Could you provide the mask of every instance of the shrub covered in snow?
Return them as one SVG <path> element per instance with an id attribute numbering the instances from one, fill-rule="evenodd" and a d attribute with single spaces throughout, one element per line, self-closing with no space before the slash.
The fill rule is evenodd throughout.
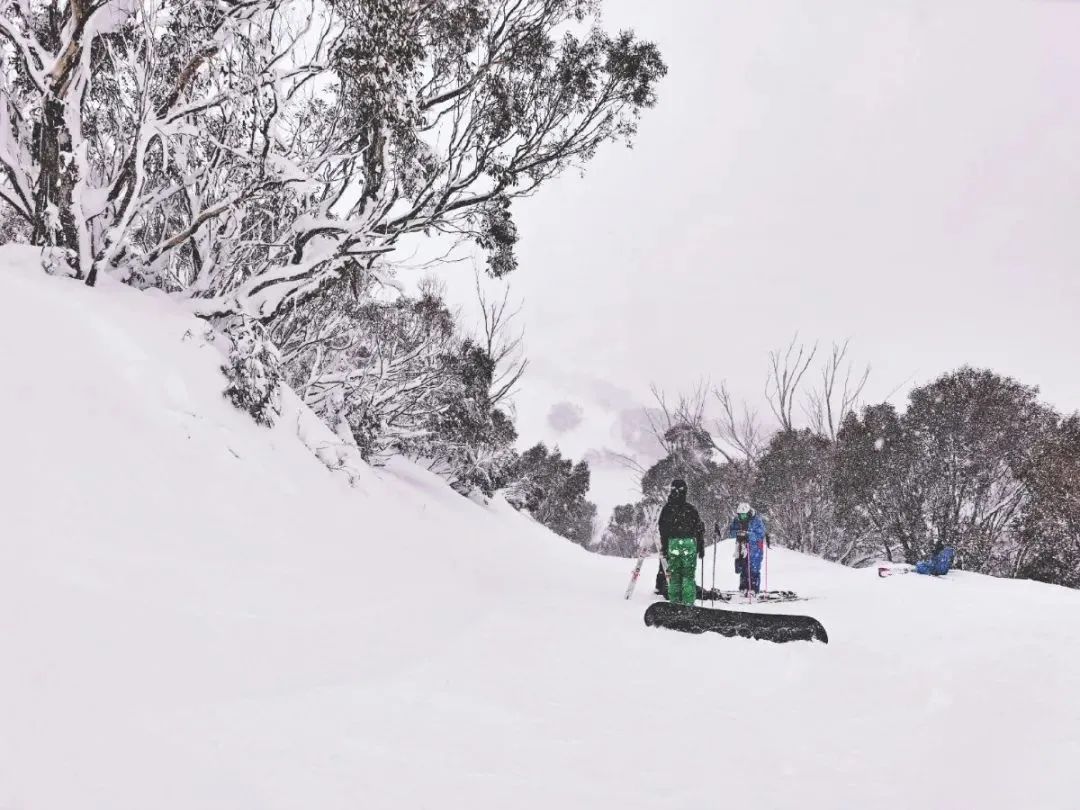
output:
<path id="1" fill-rule="evenodd" d="M 280 357 L 261 324 L 249 318 L 234 317 L 230 319 L 223 331 L 232 343 L 226 363 L 222 369 L 228 381 L 224 394 L 237 407 L 247 412 L 260 424 L 271 426 L 281 411 L 281 386 L 283 379 Z"/>

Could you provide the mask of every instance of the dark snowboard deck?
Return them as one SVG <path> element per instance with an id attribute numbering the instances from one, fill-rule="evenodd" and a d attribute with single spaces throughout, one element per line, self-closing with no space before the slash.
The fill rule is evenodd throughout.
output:
<path id="1" fill-rule="evenodd" d="M 828 644 L 828 637 L 825 629 L 817 619 L 807 616 L 749 612 L 675 604 L 667 601 L 652 603 L 644 614 L 645 625 L 697 634 L 712 632 L 725 636 L 757 639 L 781 643 L 792 641 L 820 641 Z"/>

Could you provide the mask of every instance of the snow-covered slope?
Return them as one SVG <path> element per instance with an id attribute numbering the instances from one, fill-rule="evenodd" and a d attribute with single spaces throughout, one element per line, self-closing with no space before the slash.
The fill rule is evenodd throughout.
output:
<path id="1" fill-rule="evenodd" d="M 1075 763 L 1080 757 L 1080 593 L 959 573 L 938 581 L 913 576 L 884 580 L 777 549 L 769 555 L 769 584 L 813 597 L 795 606 L 820 618 L 831 633 L 829 646 L 687 636 L 643 627 L 651 568 L 630 604 L 621 599 L 629 563 L 589 555 L 500 504 L 479 507 L 407 463 L 380 472 L 354 465 L 355 488 L 313 456 L 335 453 L 335 439 L 291 398 L 276 428 L 259 428 L 222 398 L 221 356 L 199 323 L 160 298 L 107 283 L 95 290 L 40 274 L 30 250 L 0 250 L 0 802 L 3 810 L 499 808 L 833 807 L 1075 807 Z M 720 546 L 719 581 L 732 585 L 730 551 Z"/>

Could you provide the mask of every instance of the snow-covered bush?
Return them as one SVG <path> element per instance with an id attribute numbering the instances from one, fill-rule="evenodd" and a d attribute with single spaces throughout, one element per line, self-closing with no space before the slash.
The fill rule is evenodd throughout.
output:
<path id="1" fill-rule="evenodd" d="M 261 324 L 249 318 L 234 317 L 225 325 L 223 332 L 231 342 L 226 364 L 221 367 L 228 381 L 224 394 L 235 406 L 248 413 L 260 424 L 271 426 L 281 411 L 281 386 L 283 379 L 280 357 Z"/>
<path id="2" fill-rule="evenodd" d="M 496 405 L 506 390 L 506 374 L 500 372 L 499 358 L 510 359 L 494 341 L 495 358 L 484 345 L 464 335 L 456 315 L 448 309 L 436 284 L 424 283 L 418 295 L 376 299 L 374 293 L 355 296 L 350 289 L 334 285 L 304 307 L 276 319 L 270 333 L 283 350 L 286 379 L 309 406 L 340 434 L 355 444 L 370 463 L 380 464 L 393 454 L 402 454 L 428 465 L 464 495 L 478 490 L 489 496 L 502 485 L 505 468 L 513 459 L 512 447 L 517 435 L 511 418 Z"/>
<path id="3" fill-rule="evenodd" d="M 11 243 L 25 243 L 29 241 L 30 233 L 29 223 L 17 214 L 14 208 L 8 205 L 0 197 L 0 245 Z"/>
<path id="4" fill-rule="evenodd" d="M 460 342 L 454 317 L 436 293 L 427 290 L 416 297 L 399 295 L 390 300 L 377 300 L 370 289 L 357 296 L 343 285 L 334 285 L 304 306 L 273 321 L 271 335 L 282 350 L 288 381 L 306 403 L 334 427 L 345 426 L 366 459 L 379 462 L 409 440 L 424 434 L 435 414 L 446 405 L 445 390 L 454 383 L 453 357 Z"/>

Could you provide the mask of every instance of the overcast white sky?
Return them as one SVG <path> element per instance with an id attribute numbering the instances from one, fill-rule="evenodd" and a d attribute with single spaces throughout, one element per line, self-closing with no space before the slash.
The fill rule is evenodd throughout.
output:
<path id="1" fill-rule="evenodd" d="M 737 3 L 696 0 L 605 0 L 606 27 L 629 27 L 659 44 L 671 71 L 660 87 L 660 104 L 644 117 L 634 150 L 609 146 L 583 176 L 568 176 L 518 207 L 520 268 L 510 281 L 513 295 L 525 300 L 523 316 L 533 368 L 518 400 L 520 430 L 526 439 L 555 441 L 574 455 L 605 446 L 625 451 L 630 412 L 647 402 L 650 381 L 672 390 L 690 387 L 702 376 L 726 380 L 745 397 L 760 399 L 768 352 L 795 334 L 825 342 L 851 337 L 855 357 L 874 366 L 868 397 L 879 400 L 900 385 L 899 404 L 908 388 L 965 363 L 992 368 L 1040 387 L 1046 400 L 1065 410 L 1079 409 L 1080 281 L 1080 3 L 1068 2 L 759 0 Z M 635 495 L 628 475 L 599 467 L 593 473 L 602 510 Z M 562 401 L 584 409 L 580 427 L 565 406 L 550 425 L 549 410 Z"/>

